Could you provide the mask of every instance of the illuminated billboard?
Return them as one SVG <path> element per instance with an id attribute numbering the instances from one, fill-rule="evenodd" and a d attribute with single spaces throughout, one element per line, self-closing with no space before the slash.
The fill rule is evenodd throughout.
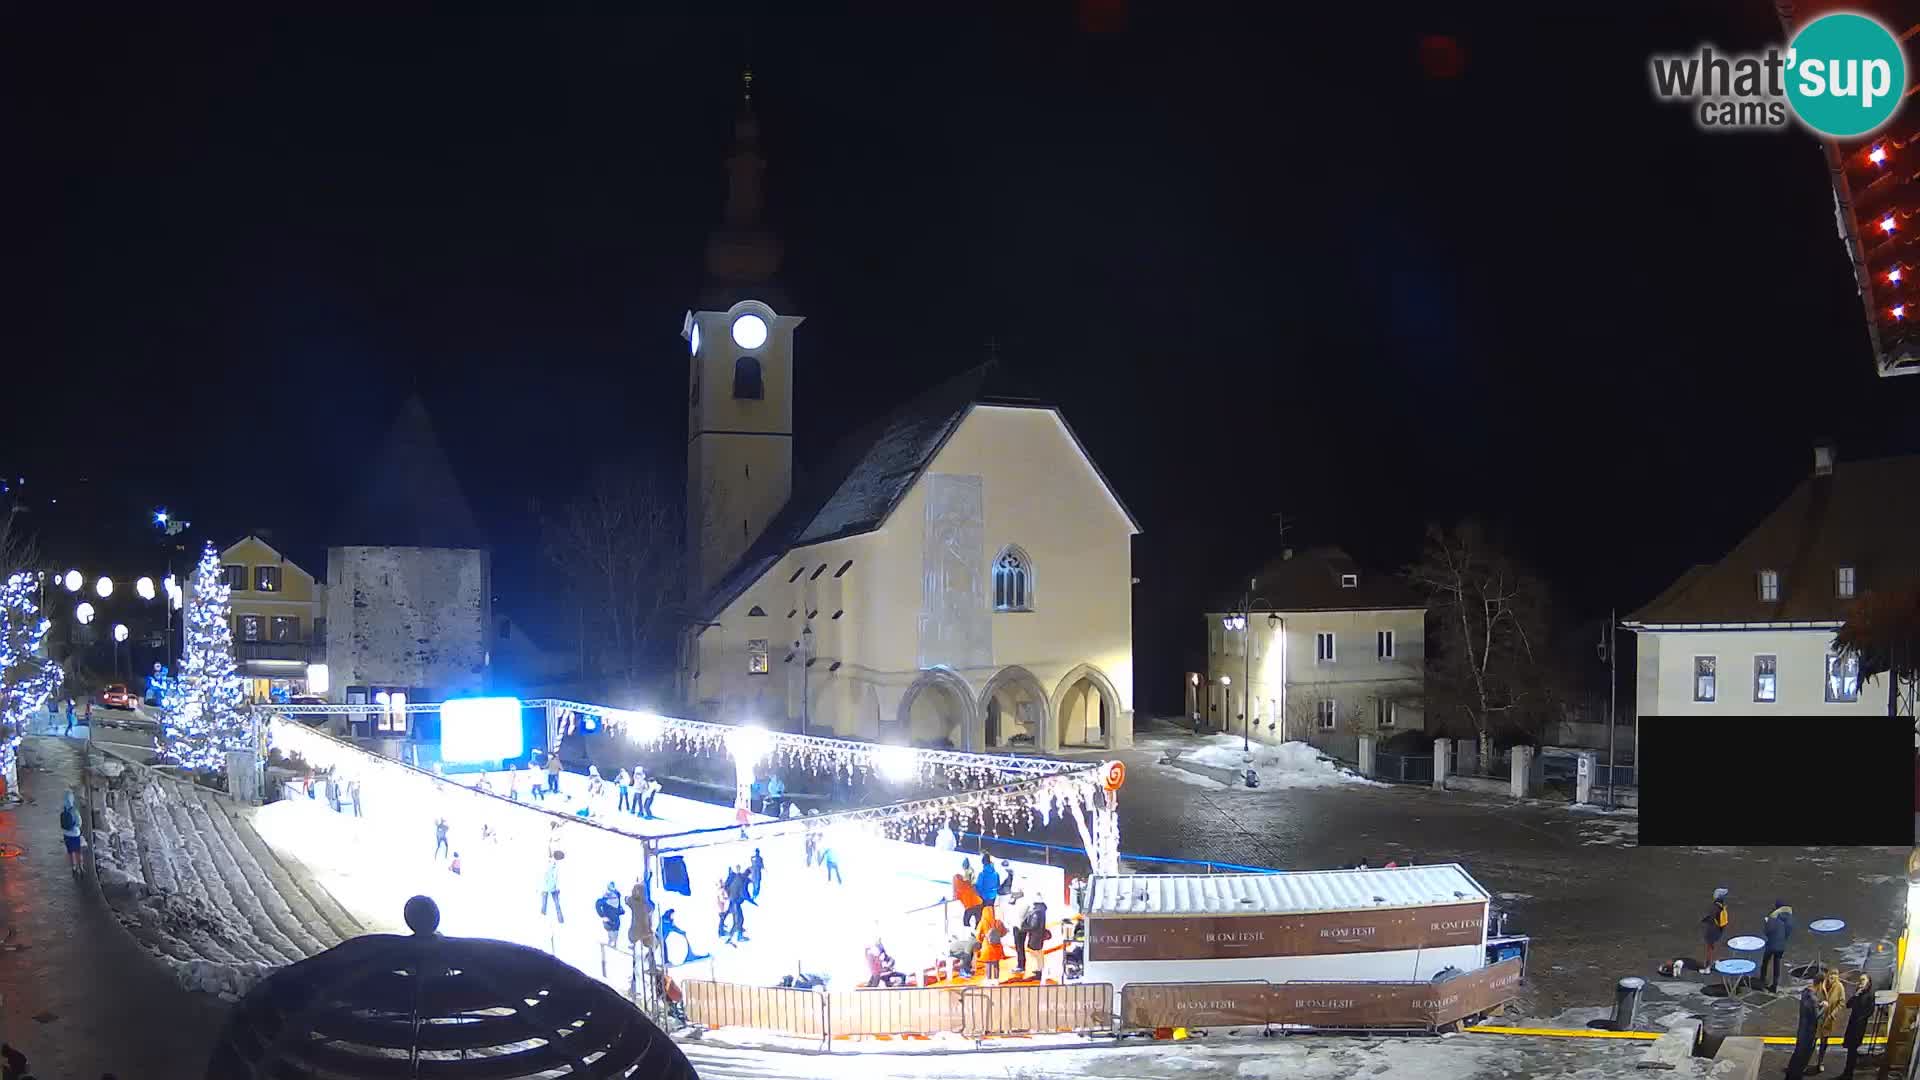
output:
<path id="1" fill-rule="evenodd" d="M 449 700 L 441 704 L 441 757 L 445 763 L 458 764 L 502 761 L 520 757 L 526 751 L 521 702 L 514 698 L 465 698 Z"/>

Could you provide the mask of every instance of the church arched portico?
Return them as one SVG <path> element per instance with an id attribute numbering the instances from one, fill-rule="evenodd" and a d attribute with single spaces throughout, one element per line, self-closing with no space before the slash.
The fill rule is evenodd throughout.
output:
<path id="1" fill-rule="evenodd" d="M 1052 699 L 1052 712 L 1060 750 L 1113 748 L 1117 725 L 1122 721 L 1122 699 L 1106 674 L 1093 665 L 1081 664 L 1069 671 L 1058 684 Z"/>
<path id="2" fill-rule="evenodd" d="M 898 711 L 897 730 L 905 734 L 910 745 L 969 749 L 969 734 L 980 731 L 975 695 L 964 678 L 949 668 L 933 668 L 922 671 L 903 695 Z"/>
<path id="3" fill-rule="evenodd" d="M 1053 729 L 1051 703 L 1043 686 L 1030 670 L 1017 664 L 1001 668 L 988 680 L 979 697 L 977 708 L 982 727 L 982 736 L 978 743 L 979 748 L 988 751 L 1005 749 L 1034 750 L 1051 750 L 1057 738 Z"/>

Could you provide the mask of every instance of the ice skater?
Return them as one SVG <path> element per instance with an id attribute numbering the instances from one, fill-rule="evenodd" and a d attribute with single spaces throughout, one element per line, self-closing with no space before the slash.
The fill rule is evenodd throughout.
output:
<path id="1" fill-rule="evenodd" d="M 689 935 L 675 923 L 675 909 L 667 909 L 661 916 L 657 935 L 661 952 L 661 963 L 665 966 L 672 966 L 668 953 L 668 945 L 673 935 L 679 935 L 685 946 L 685 952 L 682 963 L 691 963 L 709 958 L 707 954 L 698 954 L 694 951 Z"/>
<path id="2" fill-rule="evenodd" d="M 559 862 L 563 853 L 556 851 L 550 853 L 544 873 L 541 888 L 541 913 L 543 917 L 547 914 L 549 899 L 552 903 L 554 916 L 559 923 L 564 924 L 564 915 L 560 905 Z"/>
<path id="3" fill-rule="evenodd" d="M 615 883 L 609 881 L 605 893 L 596 901 L 595 910 L 600 919 L 607 935 L 606 944 L 610 947 L 618 948 L 618 937 L 624 912 L 621 895 Z"/>
<path id="4" fill-rule="evenodd" d="M 828 881 L 837 884 L 844 884 L 835 852 L 830 844 L 823 848 L 820 858 L 820 861 Z"/>
<path id="5" fill-rule="evenodd" d="M 436 861 L 449 852 L 448 840 L 449 826 L 445 817 L 438 817 L 435 822 L 435 843 L 434 857 Z"/>
<path id="6" fill-rule="evenodd" d="M 544 801 L 546 792 L 539 769 L 531 757 L 526 766 L 526 772 L 530 774 L 529 789 L 531 798 L 535 801 Z"/>
<path id="7" fill-rule="evenodd" d="M 628 770 L 623 768 L 618 773 L 615 781 L 618 798 L 617 811 L 623 813 L 629 812 L 631 808 L 632 797 L 631 793 L 632 783 L 632 777 Z"/>
<path id="8" fill-rule="evenodd" d="M 641 805 L 647 790 L 649 782 L 649 777 L 644 765 L 636 764 L 631 772 L 633 793 L 630 809 L 636 816 L 641 816 Z"/>
<path id="9" fill-rule="evenodd" d="M 746 898 L 746 902 L 757 906 L 757 898 L 760 893 L 764 874 L 764 860 L 760 850 L 755 848 L 748 867 L 749 881 L 749 887 Z"/>
<path id="10" fill-rule="evenodd" d="M 548 793 L 560 794 L 560 776 L 562 769 L 557 751 L 547 755 L 546 763 L 547 787 Z"/>
<path id="11" fill-rule="evenodd" d="M 1017 901 L 1021 894 L 1016 891 L 1014 885 L 1014 870 L 1010 861 L 1003 859 L 1000 865 L 1001 869 L 1000 878 L 1000 895 L 1007 897 L 1011 901 Z"/>
<path id="12" fill-rule="evenodd" d="M 590 802 L 598 800 L 604 791 L 604 782 L 596 765 L 589 764 L 588 773 L 588 798 Z"/>
<path id="13" fill-rule="evenodd" d="M 353 816 L 357 818 L 363 817 L 362 789 L 360 780 L 356 777 L 349 782 L 349 789 L 353 810 Z"/>
<path id="14" fill-rule="evenodd" d="M 750 940 L 744 933 L 744 915 L 743 906 L 749 886 L 749 874 L 744 868 L 732 868 L 722 886 L 722 897 L 724 904 L 721 921 L 721 937 L 730 944 L 736 944 Z M 726 929 L 730 919 L 732 926 L 732 938 L 728 938 Z"/>
<path id="15" fill-rule="evenodd" d="M 70 736 L 73 732 L 75 724 L 75 703 L 70 697 L 67 702 L 66 715 L 66 726 L 64 734 Z"/>

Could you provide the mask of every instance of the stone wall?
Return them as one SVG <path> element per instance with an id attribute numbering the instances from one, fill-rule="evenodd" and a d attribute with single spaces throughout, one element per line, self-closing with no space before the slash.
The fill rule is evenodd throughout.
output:
<path id="1" fill-rule="evenodd" d="M 344 700 L 347 686 L 401 686 L 426 689 L 435 700 L 484 690 L 490 658 L 491 592 L 489 555 L 484 551 L 468 549 L 347 547 L 328 550 L 327 646 L 333 700 Z"/>

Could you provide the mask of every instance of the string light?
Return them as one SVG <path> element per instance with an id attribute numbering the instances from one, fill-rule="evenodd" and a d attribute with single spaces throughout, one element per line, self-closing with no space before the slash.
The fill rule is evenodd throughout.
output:
<path id="1" fill-rule="evenodd" d="M 1896 229 L 1896 223 L 1893 214 L 1889 214 L 1880 221 L 1879 226 L 1885 233 L 1892 234 Z"/>
<path id="2" fill-rule="evenodd" d="M 1868 156 L 1870 161 L 1877 165 L 1884 165 L 1887 158 L 1887 155 L 1883 146 L 1877 145 L 1873 147 Z"/>
<path id="3" fill-rule="evenodd" d="M 1886 276 L 1889 283 L 1898 284 L 1902 278 L 1902 270 L 1898 266 L 1888 271 Z"/>
<path id="4" fill-rule="evenodd" d="M 1891 310 L 1892 315 L 1896 320 L 1900 320 L 1904 319 L 1904 305 L 1894 305 Z"/>

